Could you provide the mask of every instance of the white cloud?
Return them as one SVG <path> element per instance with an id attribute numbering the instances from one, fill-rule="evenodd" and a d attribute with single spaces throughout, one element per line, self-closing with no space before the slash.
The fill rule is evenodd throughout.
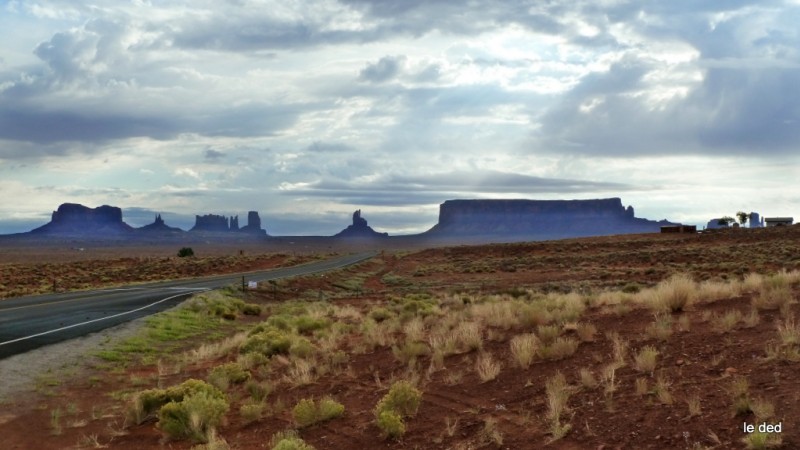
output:
<path id="1" fill-rule="evenodd" d="M 408 196 L 388 182 L 399 176 L 487 172 L 533 177 L 583 180 L 587 191 L 530 192 L 530 196 L 617 195 L 610 186 L 633 185 L 624 195 L 656 216 L 694 217 L 720 205 L 717 181 L 693 179 L 717 168 L 778 198 L 767 171 L 738 171 L 763 160 L 779 168 L 795 167 L 800 122 L 798 3 L 773 1 L 632 3 L 619 1 L 535 3 L 479 0 L 467 6 L 447 1 L 380 2 L 352 0 L 314 2 L 245 0 L 221 4 L 212 0 L 149 2 L 39 0 L 33 3 L 6 2 L 0 26 L 16 38 L 0 42 L 0 179 L 5 180 L 0 216 L 40 207 L 49 212 L 63 201 L 112 202 L 191 215 L 201 208 L 343 213 L 362 201 L 399 211 L 430 210 L 454 190 L 429 188 L 425 195 Z M 461 195 L 525 195 L 524 188 L 508 184 L 455 189 Z M 679 161 L 702 168 L 687 171 Z M 747 192 L 736 190 L 735 198 L 749 198 Z"/>

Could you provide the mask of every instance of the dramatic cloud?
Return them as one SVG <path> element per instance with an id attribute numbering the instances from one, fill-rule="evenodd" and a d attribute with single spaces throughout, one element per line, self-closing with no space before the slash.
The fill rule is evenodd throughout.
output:
<path id="1" fill-rule="evenodd" d="M 800 3 L 788 0 L 705 2 L 564 1 L 326 0 L 315 2 L 260 0 L 146 2 L 39 0 L 32 2 L 9 1 L 0 6 L 0 27 L 13 37 L 0 43 L 0 232 L 20 231 L 64 202 L 114 203 L 142 220 L 154 210 L 186 223 L 197 213 L 241 214 L 255 208 L 282 230 L 313 233 L 336 232 L 353 209 L 366 204 L 371 221 L 387 219 L 389 232 L 422 230 L 433 224 L 438 203 L 451 198 L 586 198 L 620 195 L 641 214 L 702 224 L 710 217 L 750 208 L 768 215 L 800 215 L 789 192 L 798 189 L 800 122 Z"/>

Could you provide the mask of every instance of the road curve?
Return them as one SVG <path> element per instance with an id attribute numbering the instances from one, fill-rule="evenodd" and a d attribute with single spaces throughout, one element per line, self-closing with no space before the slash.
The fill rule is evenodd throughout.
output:
<path id="1" fill-rule="evenodd" d="M 375 257 L 375 251 L 337 257 L 296 266 L 253 272 L 135 285 L 127 287 L 24 297 L 0 301 L 0 359 L 31 350 L 46 345 L 71 339 L 171 308 L 195 293 L 241 283 L 243 277 L 248 281 L 264 281 L 316 273 L 342 268 Z"/>

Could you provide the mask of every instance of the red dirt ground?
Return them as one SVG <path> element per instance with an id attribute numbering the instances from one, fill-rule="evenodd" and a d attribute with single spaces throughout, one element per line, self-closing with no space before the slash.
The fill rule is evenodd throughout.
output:
<path id="1" fill-rule="evenodd" d="M 582 343 L 573 356 L 561 361 L 536 361 L 527 371 L 513 366 L 508 340 L 526 329 L 493 329 L 483 348 L 504 364 L 498 378 L 482 384 L 473 370 L 476 352 L 446 357 L 444 369 L 422 383 L 423 401 L 417 416 L 407 421 L 407 432 L 401 441 L 384 441 L 374 423 L 372 410 L 392 380 L 402 377 L 406 367 L 386 348 L 351 356 L 346 373 L 324 376 L 311 386 L 277 391 L 270 400 L 280 399 L 287 409 L 268 418 L 244 425 L 236 411 L 244 392 L 235 390 L 228 422 L 219 432 L 234 449 L 265 448 L 273 433 L 292 427 L 290 408 L 301 398 L 332 395 L 346 406 L 346 416 L 301 430 L 301 438 L 318 449 L 483 448 L 532 449 L 631 449 L 744 448 L 742 424 L 755 421 L 752 413 L 734 417 L 728 390 L 733 377 L 747 377 L 752 395 L 773 402 L 776 422 L 782 422 L 783 449 L 800 448 L 800 375 L 798 362 L 766 360 L 765 345 L 778 341 L 776 325 L 783 317 L 779 311 L 761 311 L 759 324 L 747 329 L 742 323 L 726 334 L 712 330 L 707 311 L 720 313 L 734 309 L 749 313 L 751 295 L 698 304 L 673 317 L 688 316 L 688 331 L 677 331 L 665 341 L 656 341 L 644 332 L 653 319 L 652 311 L 640 308 L 619 316 L 596 307 L 588 309 L 580 319 L 599 328 L 595 340 Z M 602 289 L 652 285 L 674 272 L 688 272 L 698 279 L 735 279 L 750 271 L 767 272 L 800 267 L 800 227 L 779 230 L 743 230 L 692 236 L 641 235 L 538 243 L 441 248 L 412 253 L 387 253 L 368 263 L 333 274 L 283 281 L 277 293 L 267 290 L 248 300 L 265 304 L 320 293 L 338 304 L 361 306 L 384 303 L 388 297 L 424 291 L 434 295 L 454 292 L 513 293 L 522 288 L 563 292 L 596 292 Z M 5 404 L 0 419 L 3 449 L 94 448 L 96 443 L 122 449 L 163 448 L 190 449 L 188 442 L 166 442 L 151 422 L 122 429 L 122 401 L 111 397 L 109 393 L 175 384 L 192 377 L 205 379 L 209 367 L 232 358 L 224 358 L 160 378 L 154 366 L 132 366 L 120 374 L 92 368 L 45 391 L 24 393 Z M 633 352 L 649 344 L 660 350 L 657 374 L 667 379 L 675 402 L 663 405 L 653 394 L 636 395 L 635 379 L 646 378 L 651 386 L 656 377 L 637 372 L 630 362 L 617 371 L 618 389 L 609 403 L 600 388 L 581 388 L 571 395 L 567 417 L 572 429 L 565 438 L 551 443 L 544 417 L 546 412 L 545 381 L 560 371 L 571 385 L 580 385 L 579 369 L 590 368 L 598 379 L 600 368 L 611 360 L 612 349 L 607 332 L 618 332 Z M 495 419 L 503 444 L 491 444 L 483 430 L 487 419 Z M 360 290 L 347 290 L 340 281 L 362 274 L 366 278 Z M 703 412 L 690 418 L 686 399 L 698 395 Z M 56 407 L 62 411 L 60 435 L 53 434 L 51 412 Z M 450 436 L 445 425 L 448 418 L 459 423 Z M 147 381 L 141 386 L 131 387 L 132 375 Z M 422 357 L 419 363 L 423 373 L 430 359 Z M 455 372 L 462 374 L 456 385 L 449 379 Z M 797 316 L 800 310 L 796 303 L 790 310 Z M 199 343 L 186 342 L 187 349 Z"/>

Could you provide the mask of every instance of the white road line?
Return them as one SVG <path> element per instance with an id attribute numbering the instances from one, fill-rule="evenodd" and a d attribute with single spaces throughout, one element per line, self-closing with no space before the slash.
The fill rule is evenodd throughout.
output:
<path id="1" fill-rule="evenodd" d="M 146 309 L 174 298 L 178 297 L 185 294 L 177 294 L 133 310 L 120 313 L 109 316 L 78 323 L 43 332 L 32 335 L 19 338 L 4 342 L 0 342 L 0 346 L 14 343 L 50 334 L 80 326 L 127 315 Z"/>

